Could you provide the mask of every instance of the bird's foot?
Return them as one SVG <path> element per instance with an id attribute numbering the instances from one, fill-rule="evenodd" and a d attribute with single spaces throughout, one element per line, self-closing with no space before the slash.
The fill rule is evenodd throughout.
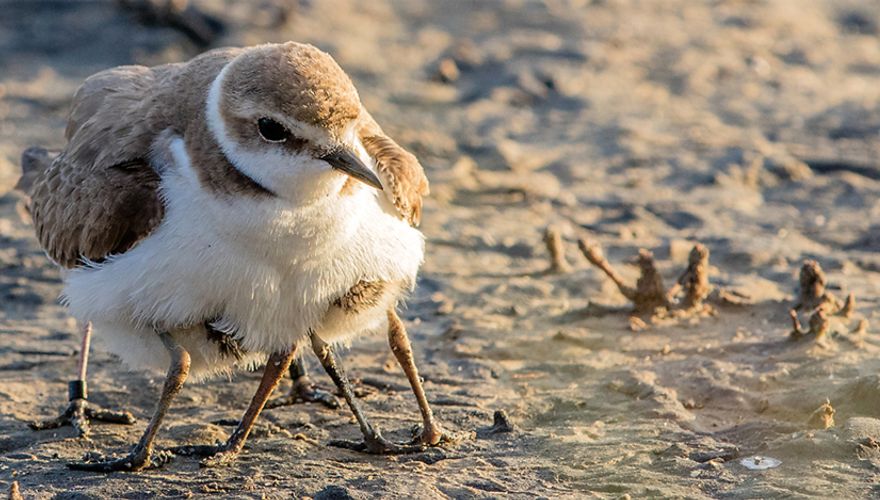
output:
<path id="1" fill-rule="evenodd" d="M 413 427 L 413 444 L 419 444 L 425 447 L 437 447 L 446 448 L 457 444 L 464 440 L 466 436 L 465 434 L 458 434 L 445 431 L 436 423 L 427 427 L 417 425 Z"/>
<path id="2" fill-rule="evenodd" d="M 200 467 L 223 467 L 232 464 L 237 458 L 239 456 L 240 450 L 236 449 L 225 449 L 219 451 L 215 454 L 204 459 L 200 463 Z"/>
<path id="3" fill-rule="evenodd" d="M 226 443 L 219 443 L 214 445 L 190 445 L 178 446 L 170 449 L 175 454 L 185 456 L 193 456 L 206 457 L 199 462 L 201 467 L 219 467 L 229 465 L 236 460 L 241 451 L 240 448 L 230 446 Z"/>
<path id="4" fill-rule="evenodd" d="M 102 408 L 86 399 L 78 398 L 70 401 L 68 406 L 62 414 L 52 419 L 29 422 L 29 426 L 34 430 L 41 430 L 54 429 L 69 425 L 74 428 L 78 437 L 88 437 L 90 430 L 90 421 L 97 421 L 129 425 L 133 424 L 137 421 L 129 411 L 115 411 Z"/>
<path id="5" fill-rule="evenodd" d="M 168 463 L 173 459 L 173 455 L 167 451 L 159 451 L 154 453 L 137 444 L 129 454 L 124 457 L 115 459 L 108 459 L 102 455 L 91 453 L 86 454 L 83 462 L 67 463 L 68 468 L 75 470 L 97 472 L 104 472 L 127 471 L 131 472 L 141 470 L 158 468 Z"/>
<path id="6" fill-rule="evenodd" d="M 333 440 L 328 444 L 331 446 L 348 449 L 369 454 L 386 455 L 417 453 L 425 450 L 426 446 L 420 443 L 410 443 L 400 444 L 389 441 L 384 438 L 379 433 L 372 437 L 366 437 L 361 441 Z"/>
<path id="7" fill-rule="evenodd" d="M 318 403 L 330 409 L 338 409 L 340 405 L 336 397 L 331 393 L 318 388 L 307 378 L 304 378 L 295 382 L 289 394 L 275 399 L 267 403 L 266 408 L 274 408 L 296 404 L 297 402 Z"/>

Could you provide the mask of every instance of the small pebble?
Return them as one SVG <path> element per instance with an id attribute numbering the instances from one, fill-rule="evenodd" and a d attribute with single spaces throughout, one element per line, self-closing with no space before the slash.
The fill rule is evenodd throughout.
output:
<path id="1" fill-rule="evenodd" d="M 490 430 L 490 434 L 513 432 L 515 428 L 504 410 L 495 410 L 493 417 L 493 425 Z"/>
<path id="2" fill-rule="evenodd" d="M 444 83 L 451 83 L 457 81 L 461 75 L 458 67 L 454 60 L 450 58 L 445 58 L 439 62 L 437 70 L 437 78 Z"/>

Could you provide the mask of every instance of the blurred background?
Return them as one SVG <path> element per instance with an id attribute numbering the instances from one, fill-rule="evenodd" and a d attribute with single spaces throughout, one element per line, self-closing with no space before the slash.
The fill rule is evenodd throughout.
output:
<path id="1" fill-rule="evenodd" d="M 0 480 L 19 479 L 26 496 L 141 497 L 206 495 L 352 497 L 626 496 L 735 497 L 811 496 L 862 497 L 877 493 L 880 441 L 877 316 L 880 286 L 880 2 L 873 0 L 555 0 L 415 1 L 277 0 L 0 0 L 0 381 Z M 61 409 L 65 382 L 75 368 L 76 330 L 56 301 L 61 280 L 36 243 L 16 182 L 21 151 L 29 145 L 62 148 L 66 115 L 73 92 L 88 75 L 115 65 L 180 63 L 209 48 L 290 40 L 312 43 L 331 54 L 352 77 L 366 106 L 392 137 L 419 157 L 432 183 L 423 223 L 429 251 L 420 283 L 406 310 L 430 398 L 445 426 L 475 434 L 454 450 L 393 459 L 360 456 L 326 448 L 325 440 L 356 435 L 347 413 L 306 406 L 270 410 L 239 465 L 229 470 L 199 471 L 196 461 L 180 458 L 162 469 L 129 476 L 70 475 L 62 465 L 91 449 L 124 448 L 140 429 L 100 426 L 91 443 L 28 430 L 23 421 Z M 584 235 L 600 243 L 628 281 L 639 274 L 630 264 L 640 248 L 652 249 L 668 285 L 678 277 L 694 240 L 711 248 L 712 283 L 750 296 L 749 306 L 723 309 L 716 315 L 633 331 L 616 288 L 578 253 L 575 241 Z M 835 294 L 855 293 L 858 315 L 872 325 L 856 339 L 844 324 L 828 346 L 787 341 L 798 270 L 804 259 L 819 260 Z M 186 389 L 170 415 L 165 445 L 221 439 L 229 429 L 211 422 L 239 416 L 257 376 L 248 373 Z M 347 355 L 349 370 L 370 388 L 364 403 L 391 435 L 403 440 L 416 419 L 414 403 L 381 338 L 359 341 Z M 156 385 L 151 374 L 130 373 L 106 355 L 95 356 L 91 391 L 100 404 L 126 405 L 141 417 L 149 414 Z M 571 270 L 552 274 L 542 236 L 548 224 L 559 230 Z M 836 426 L 811 429 L 809 416 L 828 398 L 836 410 Z M 773 470 L 751 471 L 741 460 L 759 454 L 782 460 Z M 506 410 L 517 428 L 500 433 L 491 420 L 495 410 Z"/>

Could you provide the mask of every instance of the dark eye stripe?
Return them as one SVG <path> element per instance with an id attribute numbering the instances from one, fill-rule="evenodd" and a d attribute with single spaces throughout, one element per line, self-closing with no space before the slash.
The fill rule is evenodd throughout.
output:
<path id="1" fill-rule="evenodd" d="M 283 143 L 284 148 L 290 151 L 295 153 L 299 153 L 307 150 L 309 143 L 307 140 L 292 135 Z"/>

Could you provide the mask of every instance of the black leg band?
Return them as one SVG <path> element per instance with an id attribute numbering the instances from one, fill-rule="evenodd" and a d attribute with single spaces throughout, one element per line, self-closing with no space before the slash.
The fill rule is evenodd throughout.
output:
<path id="1" fill-rule="evenodd" d="M 85 380 L 74 380 L 68 382 L 68 387 L 69 401 L 80 399 L 87 400 L 87 386 Z"/>

